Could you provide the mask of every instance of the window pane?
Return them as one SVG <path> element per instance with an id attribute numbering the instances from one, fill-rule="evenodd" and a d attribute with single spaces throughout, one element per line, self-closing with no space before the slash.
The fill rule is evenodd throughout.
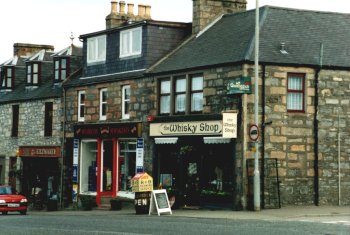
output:
<path id="1" fill-rule="evenodd" d="M 176 92 L 185 92 L 186 90 L 186 79 L 177 79 L 176 82 Z"/>
<path id="2" fill-rule="evenodd" d="M 61 62 L 61 68 L 64 69 L 66 68 L 66 61 L 67 63 L 66 59 L 62 59 Z"/>
<path id="3" fill-rule="evenodd" d="M 124 93 L 124 98 L 125 100 L 129 100 L 130 98 L 130 88 L 128 85 L 126 88 L 125 86 Z"/>
<path id="4" fill-rule="evenodd" d="M 84 105 L 81 105 L 80 108 L 80 117 L 84 117 L 84 107 L 85 109 Z"/>
<path id="5" fill-rule="evenodd" d="M 59 68 L 59 61 L 57 59 L 55 62 L 55 70 L 58 70 Z"/>
<path id="6" fill-rule="evenodd" d="M 95 41 L 93 40 L 88 40 L 87 53 L 88 61 L 91 61 L 95 59 Z"/>
<path id="7" fill-rule="evenodd" d="M 107 115 L 106 114 L 106 104 L 102 104 L 102 110 L 101 111 L 103 116 Z"/>
<path id="8" fill-rule="evenodd" d="M 100 37 L 102 38 L 98 38 L 98 58 L 96 59 L 100 60 L 104 60 L 106 55 L 106 38 L 104 37 Z"/>
<path id="9" fill-rule="evenodd" d="M 170 113 L 170 96 L 161 96 L 160 103 L 160 112 L 161 114 L 165 114 Z"/>
<path id="10" fill-rule="evenodd" d="M 27 76 L 27 83 L 31 83 L 31 75 L 29 73 Z"/>
<path id="11" fill-rule="evenodd" d="M 55 79 L 58 80 L 59 78 L 59 71 L 57 69 L 55 72 Z"/>
<path id="12" fill-rule="evenodd" d="M 38 64 L 33 64 L 33 73 L 38 73 Z"/>
<path id="13" fill-rule="evenodd" d="M 12 80 L 13 79 L 9 78 L 7 80 L 7 87 L 12 87 Z M 5 80 L 4 79 L 4 81 L 5 81 Z"/>
<path id="14" fill-rule="evenodd" d="M 126 32 L 122 32 L 121 35 L 121 44 L 120 48 L 121 52 L 121 55 L 124 55 L 129 53 L 129 43 L 128 45 L 129 38 L 129 34 Z"/>
<path id="15" fill-rule="evenodd" d="M 203 93 L 201 92 L 199 93 L 193 93 L 191 99 L 191 111 L 193 112 L 202 111 L 203 107 Z"/>
<path id="16" fill-rule="evenodd" d="M 303 103 L 302 105 L 303 99 L 303 94 L 301 93 L 290 93 L 292 92 L 288 93 L 287 109 L 290 110 L 303 110 Z"/>
<path id="17" fill-rule="evenodd" d="M 191 89 L 192 91 L 199 90 L 203 90 L 203 77 L 193 77 L 192 80 Z"/>
<path id="18" fill-rule="evenodd" d="M 178 112 L 185 112 L 186 96 L 185 94 L 180 94 L 182 95 L 178 95 L 176 96 L 175 111 Z"/>
<path id="19" fill-rule="evenodd" d="M 11 68 L 7 68 L 7 77 L 12 77 L 12 69 Z"/>
<path id="20" fill-rule="evenodd" d="M 5 79 L 3 79 L 2 83 L 2 87 L 5 87 Z"/>
<path id="21" fill-rule="evenodd" d="M 139 29 L 132 31 L 132 37 L 133 41 L 132 42 L 132 53 L 137 53 L 141 52 L 141 30 Z"/>
<path id="22" fill-rule="evenodd" d="M 28 65 L 27 68 L 27 74 L 31 74 L 31 65 Z"/>
<path id="23" fill-rule="evenodd" d="M 291 90 L 302 90 L 302 81 L 303 81 L 302 77 L 288 77 L 288 89 Z"/>
<path id="24" fill-rule="evenodd" d="M 107 91 L 102 91 L 102 95 L 101 93 L 102 97 L 101 98 L 102 102 L 106 102 L 107 98 Z"/>
<path id="25" fill-rule="evenodd" d="M 33 74 L 33 84 L 38 84 L 38 74 Z"/>
<path id="26" fill-rule="evenodd" d="M 160 93 L 162 94 L 166 94 L 170 93 L 170 81 L 168 80 L 164 81 L 161 81 L 161 86 Z"/>
<path id="27" fill-rule="evenodd" d="M 66 77 L 66 70 L 62 70 L 61 73 L 61 78 L 63 81 Z"/>

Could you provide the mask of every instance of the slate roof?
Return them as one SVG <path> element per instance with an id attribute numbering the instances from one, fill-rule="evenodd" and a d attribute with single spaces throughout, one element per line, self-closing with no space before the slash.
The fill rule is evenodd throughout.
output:
<path id="1" fill-rule="evenodd" d="M 350 68 L 350 14 L 291 9 L 269 6 L 260 7 L 260 39 L 259 62 L 273 64 L 304 65 L 315 66 L 319 65 L 320 59 L 320 45 L 323 44 L 323 66 L 342 67 Z M 151 74 L 155 73 L 169 73 L 175 71 L 187 70 L 230 63 L 242 63 L 240 62 L 252 63 L 254 59 L 255 21 L 255 10 L 225 15 L 199 36 L 194 36 L 186 43 L 175 50 L 165 59 L 147 71 Z M 285 49 L 289 54 L 280 53 L 281 43 L 285 43 Z"/>

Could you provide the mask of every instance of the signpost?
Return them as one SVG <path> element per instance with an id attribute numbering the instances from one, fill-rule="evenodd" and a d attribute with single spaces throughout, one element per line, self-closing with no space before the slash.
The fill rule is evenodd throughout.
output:
<path id="1" fill-rule="evenodd" d="M 172 214 L 171 208 L 169 202 L 167 193 L 165 189 L 160 189 L 162 190 L 153 190 L 151 194 L 151 198 L 149 211 L 149 215 L 151 215 L 152 212 L 156 212 L 159 217 L 161 213 L 165 213 L 170 212 L 168 213 Z"/>

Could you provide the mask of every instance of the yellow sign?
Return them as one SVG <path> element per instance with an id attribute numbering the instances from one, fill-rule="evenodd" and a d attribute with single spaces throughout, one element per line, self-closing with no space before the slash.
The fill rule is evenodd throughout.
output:
<path id="1" fill-rule="evenodd" d="M 152 191 L 153 189 L 153 178 L 146 173 L 142 172 L 143 173 L 139 173 L 134 176 L 131 181 L 132 191 L 135 192 L 143 192 Z"/>

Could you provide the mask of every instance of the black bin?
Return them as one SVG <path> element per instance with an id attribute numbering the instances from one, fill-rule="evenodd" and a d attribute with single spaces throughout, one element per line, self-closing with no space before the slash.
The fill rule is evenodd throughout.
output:
<path id="1" fill-rule="evenodd" d="M 150 201 L 151 196 L 151 192 L 135 192 L 135 197 L 134 201 L 136 214 L 147 214 L 149 213 Z"/>

